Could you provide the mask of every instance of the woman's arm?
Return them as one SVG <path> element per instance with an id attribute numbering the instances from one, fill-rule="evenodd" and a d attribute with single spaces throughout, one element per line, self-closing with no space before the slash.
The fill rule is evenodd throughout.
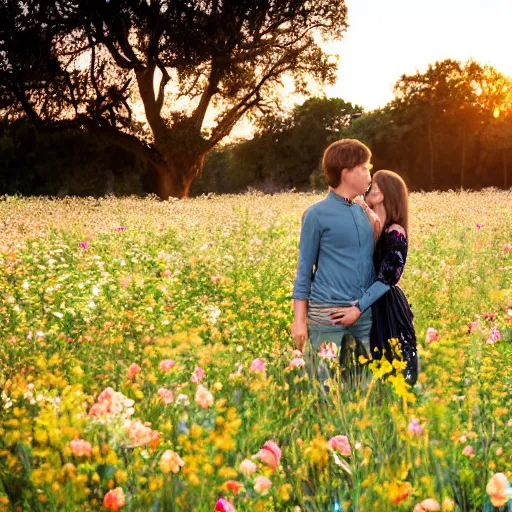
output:
<path id="1" fill-rule="evenodd" d="M 387 231 L 387 249 L 386 253 L 383 257 L 380 267 L 377 271 L 377 280 L 371 285 L 357 302 L 356 305 L 349 308 L 340 308 L 335 314 L 331 315 L 336 324 L 347 326 L 352 325 L 359 317 L 361 313 L 367 309 L 387 292 L 390 288 L 398 283 L 402 275 L 406 260 L 408 247 L 406 235 L 402 227 L 394 224 Z"/>

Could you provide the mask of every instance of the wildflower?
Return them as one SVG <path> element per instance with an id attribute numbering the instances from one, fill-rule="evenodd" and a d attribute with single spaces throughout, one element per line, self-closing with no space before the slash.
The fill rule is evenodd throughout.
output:
<path id="1" fill-rule="evenodd" d="M 257 464 L 248 459 L 244 459 L 241 463 L 239 467 L 240 472 L 246 476 L 247 477 L 252 474 L 255 473 L 258 467 Z"/>
<path id="2" fill-rule="evenodd" d="M 224 485 L 226 489 L 231 491 L 235 494 L 237 494 L 244 489 L 244 485 L 241 483 L 234 480 L 227 480 Z"/>
<path id="3" fill-rule="evenodd" d="M 163 271 L 161 275 L 166 278 L 168 278 L 172 276 L 172 272 L 169 270 L 167 269 Z"/>
<path id="4" fill-rule="evenodd" d="M 126 231 L 127 228 L 124 226 L 120 226 L 113 229 L 117 232 L 121 232 Z"/>
<path id="5" fill-rule="evenodd" d="M 474 448 L 470 445 L 465 445 L 467 446 L 463 449 L 462 454 L 466 456 L 470 456 L 474 454 Z"/>
<path id="6" fill-rule="evenodd" d="M 338 435 L 331 438 L 328 442 L 328 446 L 333 450 L 338 451 L 341 455 L 346 456 L 351 456 L 351 447 L 347 436 Z"/>
<path id="7" fill-rule="evenodd" d="M 299 357 L 294 357 L 290 362 L 288 366 L 288 368 L 292 369 L 297 368 L 305 367 L 305 361 L 304 359 Z"/>
<path id="8" fill-rule="evenodd" d="M 151 429 L 148 424 L 143 423 L 138 419 L 136 420 L 127 420 L 125 424 L 126 429 L 130 440 L 131 441 L 130 446 L 133 447 L 147 445 L 147 444 L 154 445 L 158 445 L 159 438 L 159 434 Z"/>
<path id="9" fill-rule="evenodd" d="M 423 500 L 421 503 L 416 504 L 416 505 L 413 510 L 413 512 L 437 512 L 441 510 L 439 503 L 434 499 L 431 498 Z"/>
<path id="10" fill-rule="evenodd" d="M 503 337 L 502 336 L 499 330 L 495 327 L 493 327 L 486 341 L 487 344 L 492 344 L 490 345 L 496 344 L 494 343 L 499 340 Z"/>
<path id="11" fill-rule="evenodd" d="M 167 360 L 162 360 L 159 365 L 160 370 L 164 372 L 170 371 L 173 367 L 174 367 L 175 363 L 174 361 L 170 359 L 165 359 Z"/>
<path id="12" fill-rule="evenodd" d="M 510 485 L 506 476 L 504 473 L 497 473 L 492 476 L 488 483 L 486 487 L 486 491 L 490 498 L 493 506 L 498 508 L 504 506 L 508 501 L 510 497 L 511 493 L 510 489 Z"/>
<path id="13" fill-rule="evenodd" d="M 114 489 L 109 491 L 104 495 L 103 507 L 113 511 L 117 511 L 118 510 L 125 505 L 125 498 L 124 493 L 122 488 L 118 487 Z"/>
<path id="14" fill-rule="evenodd" d="M 205 409 L 209 407 L 213 404 L 214 400 L 212 393 L 207 390 L 203 385 L 199 384 L 196 391 L 195 397 L 195 401 L 201 408 Z"/>
<path id="15" fill-rule="evenodd" d="M 271 487 L 272 483 L 269 478 L 268 478 L 264 476 L 259 476 L 255 478 L 254 487 L 254 489 L 259 493 L 265 495 Z"/>
<path id="16" fill-rule="evenodd" d="M 172 391 L 168 389 L 162 387 L 158 389 L 158 395 L 165 404 L 169 404 L 173 402 L 174 399 Z"/>
<path id="17" fill-rule="evenodd" d="M 426 334 L 425 341 L 427 345 L 431 344 L 433 342 L 438 341 L 439 337 L 438 331 L 435 329 L 431 327 L 429 327 Z"/>
<path id="18" fill-rule="evenodd" d="M 262 374 L 266 372 L 267 362 L 261 358 L 258 358 L 253 361 L 251 365 L 250 370 L 255 373 L 262 373 Z"/>
<path id="19" fill-rule="evenodd" d="M 72 452 L 75 457 L 89 456 L 92 452 L 92 447 L 90 443 L 84 440 L 79 439 L 75 439 L 70 442 L 70 448 Z"/>
<path id="20" fill-rule="evenodd" d="M 318 356 L 321 358 L 325 359 L 330 358 L 335 358 L 338 352 L 338 348 L 336 343 L 335 342 L 331 342 L 326 344 L 322 344 L 319 353 L 318 351 Z"/>
<path id="21" fill-rule="evenodd" d="M 479 223 L 476 224 L 476 229 L 479 230 L 483 227 L 483 224 Z"/>
<path id="22" fill-rule="evenodd" d="M 214 511 L 217 512 L 236 512 L 236 511 L 233 505 L 228 501 L 224 498 L 220 498 L 216 503 Z"/>
<path id="23" fill-rule="evenodd" d="M 442 503 L 442 512 L 451 512 L 455 510 L 455 502 L 451 498 L 445 497 Z"/>
<path id="24" fill-rule="evenodd" d="M 411 418 L 411 419 L 408 426 L 408 432 L 415 435 L 423 435 L 424 433 L 424 429 L 423 424 L 422 426 L 417 418 Z"/>
<path id="25" fill-rule="evenodd" d="M 409 482 L 405 482 L 401 483 L 392 482 L 389 487 L 388 495 L 391 502 L 395 505 L 408 498 L 412 491 L 412 486 Z"/>
<path id="26" fill-rule="evenodd" d="M 479 328 L 479 323 L 478 321 L 474 321 L 469 323 L 469 334 L 470 334 Z"/>
<path id="27" fill-rule="evenodd" d="M 182 467 L 186 464 L 181 457 L 175 452 L 171 450 L 166 450 L 162 455 L 160 461 L 160 467 L 162 471 L 166 474 L 171 473 L 169 472 L 177 473 L 179 472 L 181 467 Z"/>
<path id="28" fill-rule="evenodd" d="M 132 379 L 142 370 L 140 366 L 138 364 L 134 363 L 128 368 L 127 377 L 128 379 Z"/>
<path id="29" fill-rule="evenodd" d="M 203 380 L 206 375 L 204 369 L 198 366 L 196 366 L 190 380 L 195 384 L 197 384 Z"/>
<path id="30" fill-rule="evenodd" d="M 263 447 L 255 456 L 256 459 L 259 459 L 273 469 L 274 469 L 278 466 L 282 453 L 280 449 L 274 441 L 270 440 L 265 443 Z"/>
<path id="31" fill-rule="evenodd" d="M 91 244 L 87 241 L 83 241 L 79 242 L 79 247 L 86 250 L 89 249 L 90 245 Z"/>

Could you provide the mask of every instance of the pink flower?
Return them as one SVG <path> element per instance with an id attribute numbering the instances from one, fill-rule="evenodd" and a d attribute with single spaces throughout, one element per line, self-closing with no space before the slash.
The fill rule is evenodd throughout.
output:
<path id="1" fill-rule="evenodd" d="M 484 313 L 483 315 L 484 319 L 488 320 L 492 320 L 491 321 L 496 319 L 497 315 L 496 313 Z"/>
<path id="2" fill-rule="evenodd" d="M 81 241 L 79 244 L 80 248 L 88 250 L 90 246 L 90 243 L 87 241 Z"/>
<path id="3" fill-rule="evenodd" d="M 172 276 L 172 272 L 169 270 L 167 269 L 163 271 L 162 274 L 163 277 L 168 278 Z"/>
<path id="4" fill-rule="evenodd" d="M 338 435 L 331 438 L 328 442 L 328 446 L 333 450 L 338 451 L 341 455 L 346 456 L 351 456 L 351 448 L 350 443 L 347 436 Z"/>
<path id="5" fill-rule="evenodd" d="M 268 478 L 264 476 L 259 476 L 255 478 L 254 484 L 254 488 L 258 493 L 262 494 L 266 494 L 271 487 L 272 483 L 269 478 Z"/>
<path id="6" fill-rule="evenodd" d="M 326 344 L 325 343 L 321 345 L 320 351 L 318 352 L 318 356 L 321 358 L 325 359 L 330 358 L 335 358 L 338 352 L 338 348 L 336 343 L 335 342 L 331 342 Z"/>
<path id="7" fill-rule="evenodd" d="M 292 369 L 294 368 L 298 368 L 305 367 L 305 361 L 304 359 L 299 357 L 296 357 L 292 359 L 287 367 Z"/>
<path id="8" fill-rule="evenodd" d="M 150 445 L 153 449 L 157 447 L 159 442 L 159 433 L 151 429 L 148 423 L 143 423 L 139 419 L 135 420 L 129 420 L 125 423 L 131 443 L 130 444 L 131 447 Z"/>
<path id="9" fill-rule="evenodd" d="M 90 443 L 84 440 L 78 439 L 70 441 L 69 445 L 74 456 L 77 457 L 87 456 L 91 455 L 92 451 L 92 447 Z"/>
<path id="10" fill-rule="evenodd" d="M 273 469 L 274 469 L 278 466 L 282 453 L 280 449 L 274 441 L 271 440 L 266 442 L 261 450 L 256 454 L 254 458 L 258 459 Z"/>
<path id="11" fill-rule="evenodd" d="M 141 371 L 141 367 L 138 364 L 134 363 L 128 368 L 127 377 L 128 379 L 132 379 Z"/>
<path id="12" fill-rule="evenodd" d="M 211 278 L 212 283 L 214 283 L 214 284 L 221 280 L 222 276 L 220 275 L 212 275 Z"/>
<path id="13" fill-rule="evenodd" d="M 265 373 L 266 371 L 267 363 L 264 359 L 260 358 L 258 358 L 253 361 L 251 365 L 250 370 L 255 373 Z"/>
<path id="14" fill-rule="evenodd" d="M 479 230 L 483 227 L 483 225 L 479 223 L 476 224 L 476 229 Z"/>
<path id="15" fill-rule="evenodd" d="M 118 487 L 114 489 L 109 491 L 108 491 L 106 495 L 104 496 L 103 507 L 113 511 L 117 511 L 118 510 L 125 505 L 125 498 L 124 493 L 122 488 Z"/>
<path id="16" fill-rule="evenodd" d="M 295 349 L 292 353 L 293 358 L 301 358 L 303 355 L 302 351 Z"/>
<path id="17" fill-rule="evenodd" d="M 435 329 L 431 327 L 429 327 L 426 334 L 425 341 L 427 345 L 431 344 L 433 342 L 438 341 L 439 337 L 438 331 Z"/>
<path id="18" fill-rule="evenodd" d="M 504 251 L 508 252 L 512 251 L 512 243 L 508 243 L 504 245 L 503 248 Z"/>
<path id="19" fill-rule="evenodd" d="M 205 409 L 211 406 L 214 402 L 214 398 L 211 392 L 208 391 L 203 385 L 199 384 L 196 391 L 195 396 L 195 401 L 201 408 Z"/>
<path id="20" fill-rule="evenodd" d="M 463 449 L 462 454 L 469 457 L 470 456 L 474 454 L 474 448 L 470 445 L 468 445 Z"/>
<path id="21" fill-rule="evenodd" d="M 195 384 L 197 384 L 203 380 L 206 375 L 204 369 L 198 366 L 196 367 L 195 368 L 194 372 L 192 375 L 190 380 Z"/>
<path id="22" fill-rule="evenodd" d="M 175 474 L 179 472 L 181 467 L 182 467 L 186 464 L 179 455 L 175 452 L 171 450 L 166 450 L 162 455 L 160 461 L 160 467 L 162 471 L 166 474 L 171 472 L 175 473 Z"/>
<path id="23" fill-rule="evenodd" d="M 115 231 L 120 232 L 126 231 L 127 228 L 123 226 L 118 226 L 120 227 L 116 227 L 115 230 Z"/>
<path id="24" fill-rule="evenodd" d="M 164 372 L 170 371 L 173 367 L 174 367 L 175 363 L 174 361 L 170 359 L 165 359 L 167 360 L 162 360 L 159 365 L 160 370 Z"/>
<path id="25" fill-rule="evenodd" d="M 256 472 L 258 465 L 253 462 L 249 459 L 245 458 L 241 463 L 239 467 L 240 472 L 246 476 L 247 477 Z"/>
<path id="26" fill-rule="evenodd" d="M 173 392 L 170 390 L 162 387 L 158 389 L 158 395 L 165 404 L 169 404 L 173 402 L 174 400 Z"/>
<path id="27" fill-rule="evenodd" d="M 434 499 L 430 498 L 425 500 L 424 500 L 420 503 L 417 504 L 414 508 L 413 512 L 437 512 L 441 510 L 439 503 Z"/>
<path id="28" fill-rule="evenodd" d="M 408 426 L 408 432 L 415 435 L 423 435 L 424 433 L 424 427 L 420 424 L 419 420 L 415 418 L 411 418 L 411 419 Z"/>
<path id="29" fill-rule="evenodd" d="M 502 336 L 499 330 L 495 327 L 493 327 L 490 334 L 487 339 L 486 342 L 488 344 L 494 345 L 496 342 L 502 338 Z"/>
<path id="30" fill-rule="evenodd" d="M 491 477 L 486 487 L 486 491 L 490 498 L 491 502 L 494 507 L 501 507 L 505 505 L 508 501 L 511 494 L 509 489 L 510 485 L 506 476 L 504 473 L 497 473 Z"/>
<path id="31" fill-rule="evenodd" d="M 236 512 L 236 511 L 233 505 L 228 501 L 224 498 L 220 498 L 217 502 L 215 506 L 214 512 Z"/>
<path id="32" fill-rule="evenodd" d="M 469 323 L 469 334 L 470 334 L 479 328 L 479 321 L 474 321 Z"/>

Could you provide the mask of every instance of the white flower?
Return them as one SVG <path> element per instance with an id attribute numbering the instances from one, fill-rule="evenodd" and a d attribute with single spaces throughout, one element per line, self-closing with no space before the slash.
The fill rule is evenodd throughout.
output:
<path id="1" fill-rule="evenodd" d="M 96 286 L 95 285 L 92 289 L 92 294 L 97 296 L 98 294 L 99 296 L 100 291 L 98 287 Z"/>
<path id="2" fill-rule="evenodd" d="M 95 301 L 91 301 L 88 303 L 88 307 L 91 309 L 92 309 L 97 305 L 93 302 Z"/>
<path id="3" fill-rule="evenodd" d="M 62 314 L 64 313 L 58 312 L 53 312 L 53 315 L 57 317 L 58 318 L 62 319 L 64 315 Z"/>

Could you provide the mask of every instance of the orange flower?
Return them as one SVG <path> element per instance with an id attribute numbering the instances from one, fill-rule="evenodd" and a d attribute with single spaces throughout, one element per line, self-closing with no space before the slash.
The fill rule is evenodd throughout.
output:
<path id="1" fill-rule="evenodd" d="M 124 493 L 122 488 L 118 487 L 112 490 L 111 490 L 105 495 L 103 503 L 103 507 L 113 511 L 117 511 L 118 510 L 125 505 L 125 498 Z"/>
<path id="2" fill-rule="evenodd" d="M 226 489 L 231 491 L 235 494 L 237 494 L 244 489 L 244 485 L 241 483 L 234 480 L 227 480 L 224 485 Z"/>
<path id="3" fill-rule="evenodd" d="M 388 492 L 390 501 L 395 505 L 406 499 L 410 495 L 412 491 L 412 485 L 408 482 L 400 483 L 392 482 L 389 487 L 389 491 Z"/>

